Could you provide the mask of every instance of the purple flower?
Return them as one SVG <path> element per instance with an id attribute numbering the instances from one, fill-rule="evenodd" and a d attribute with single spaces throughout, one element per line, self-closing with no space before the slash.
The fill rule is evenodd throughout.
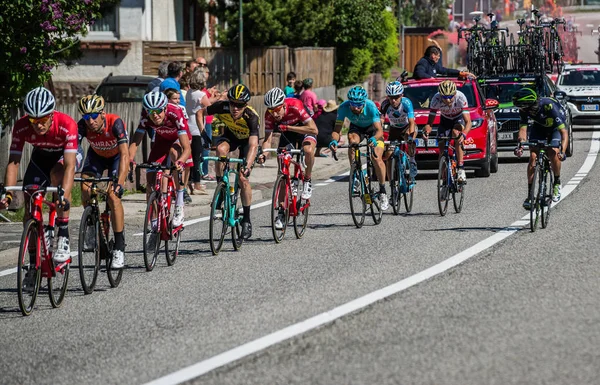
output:
<path id="1" fill-rule="evenodd" d="M 54 19 L 61 19 L 63 15 L 63 13 L 61 9 L 60 8 L 60 4 L 58 3 L 54 3 L 49 6 L 52 8 L 53 16 Z"/>
<path id="2" fill-rule="evenodd" d="M 52 40 L 48 39 L 46 39 L 45 42 L 46 46 L 48 46 L 48 47 L 52 45 Z"/>
<path id="3" fill-rule="evenodd" d="M 32 70 L 32 66 L 28 63 L 24 65 L 24 69 L 28 71 L 31 71 Z"/>
<path id="4" fill-rule="evenodd" d="M 45 21 L 44 23 L 40 24 L 40 28 L 41 27 L 46 31 L 51 32 L 57 30 L 57 27 L 51 25 L 50 21 Z"/>
<path id="5" fill-rule="evenodd" d="M 91 4 L 93 0 L 84 0 L 84 2 L 86 5 L 90 5 Z"/>
<path id="6" fill-rule="evenodd" d="M 42 0 L 41 6 L 40 7 L 40 11 L 43 13 L 47 13 L 49 10 L 48 4 L 49 0 Z"/>
<path id="7" fill-rule="evenodd" d="M 27 52 L 27 48 L 25 47 L 21 47 L 20 52 L 21 54 L 25 54 Z"/>
<path id="8" fill-rule="evenodd" d="M 42 70 L 47 72 L 51 70 L 54 67 L 50 65 L 43 64 L 41 67 Z"/>

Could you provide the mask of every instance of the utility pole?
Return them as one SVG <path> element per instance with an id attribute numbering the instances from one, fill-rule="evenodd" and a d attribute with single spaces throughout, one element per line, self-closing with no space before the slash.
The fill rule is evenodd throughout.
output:
<path id="1" fill-rule="evenodd" d="M 404 66 L 403 54 L 404 50 L 404 43 L 402 39 L 401 41 L 402 31 L 402 14 L 401 1 L 403 0 L 398 0 L 398 10 L 397 8 L 398 14 L 398 37 L 400 50 L 399 51 L 400 56 L 399 60 L 399 64 L 403 66 Z"/>
<path id="2" fill-rule="evenodd" d="M 243 0 L 239 0 L 239 83 L 243 83 L 243 78 L 242 78 L 244 70 L 244 66 L 243 43 Z"/>

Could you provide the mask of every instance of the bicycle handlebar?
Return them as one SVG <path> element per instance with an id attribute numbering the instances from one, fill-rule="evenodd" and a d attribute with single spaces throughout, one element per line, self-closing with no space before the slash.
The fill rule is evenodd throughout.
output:
<path id="1" fill-rule="evenodd" d="M 115 177 L 101 177 L 99 178 L 95 177 L 91 178 L 79 177 L 74 178 L 75 183 L 76 182 L 87 182 L 92 183 L 105 182 L 109 182 L 117 180 L 118 179 L 115 175 Z"/>
<path id="2" fill-rule="evenodd" d="M 157 163 L 144 163 L 137 165 L 136 168 L 149 169 L 163 170 L 167 170 L 172 171 L 177 170 L 177 166 L 176 165 L 166 166 L 161 165 L 163 164 Z"/>
<path id="3" fill-rule="evenodd" d="M 209 157 L 204 157 L 204 160 L 219 162 L 222 162 L 227 163 L 225 162 L 234 163 L 238 163 L 242 164 L 245 163 L 245 159 L 233 158 L 229 158 L 225 156 L 221 157 L 211 156 L 207 156 Z M 265 151 L 264 149 L 263 152 Z"/>
<path id="4" fill-rule="evenodd" d="M 288 150 L 284 148 L 270 148 L 268 149 L 264 149 L 263 148 L 262 153 L 268 153 L 266 152 L 273 153 L 282 154 L 286 153 L 291 154 L 302 154 L 305 152 L 301 149 L 294 149 Z"/>

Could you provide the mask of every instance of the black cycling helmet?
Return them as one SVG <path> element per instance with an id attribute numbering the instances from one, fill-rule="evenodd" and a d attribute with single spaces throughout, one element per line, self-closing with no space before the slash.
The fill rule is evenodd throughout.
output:
<path id="1" fill-rule="evenodd" d="M 251 97 L 250 93 L 248 89 L 245 85 L 241 84 L 237 84 L 229 89 L 227 96 L 228 96 L 229 101 L 239 103 L 248 103 Z"/>
<path id="2" fill-rule="evenodd" d="M 518 108 L 530 108 L 538 103 L 538 95 L 533 89 L 529 88 L 522 88 L 514 93 L 512 97 L 512 101 L 514 106 Z"/>

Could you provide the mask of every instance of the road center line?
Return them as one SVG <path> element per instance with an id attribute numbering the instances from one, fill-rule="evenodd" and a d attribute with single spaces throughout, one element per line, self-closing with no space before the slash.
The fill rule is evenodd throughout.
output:
<path id="1" fill-rule="evenodd" d="M 144 385 L 174 385 L 193 379 L 289 339 L 332 322 L 342 317 L 357 311 L 398 293 L 455 267 L 512 235 L 529 223 L 527 216 L 463 251 L 429 268 L 389 286 L 375 291 L 323 313 L 242 345 L 150 382 Z M 593 166 L 600 148 L 600 132 L 594 132 L 589 152 L 584 163 L 577 174 L 587 174 Z M 563 188 L 561 202 L 575 189 L 576 185 L 568 185 Z"/>

